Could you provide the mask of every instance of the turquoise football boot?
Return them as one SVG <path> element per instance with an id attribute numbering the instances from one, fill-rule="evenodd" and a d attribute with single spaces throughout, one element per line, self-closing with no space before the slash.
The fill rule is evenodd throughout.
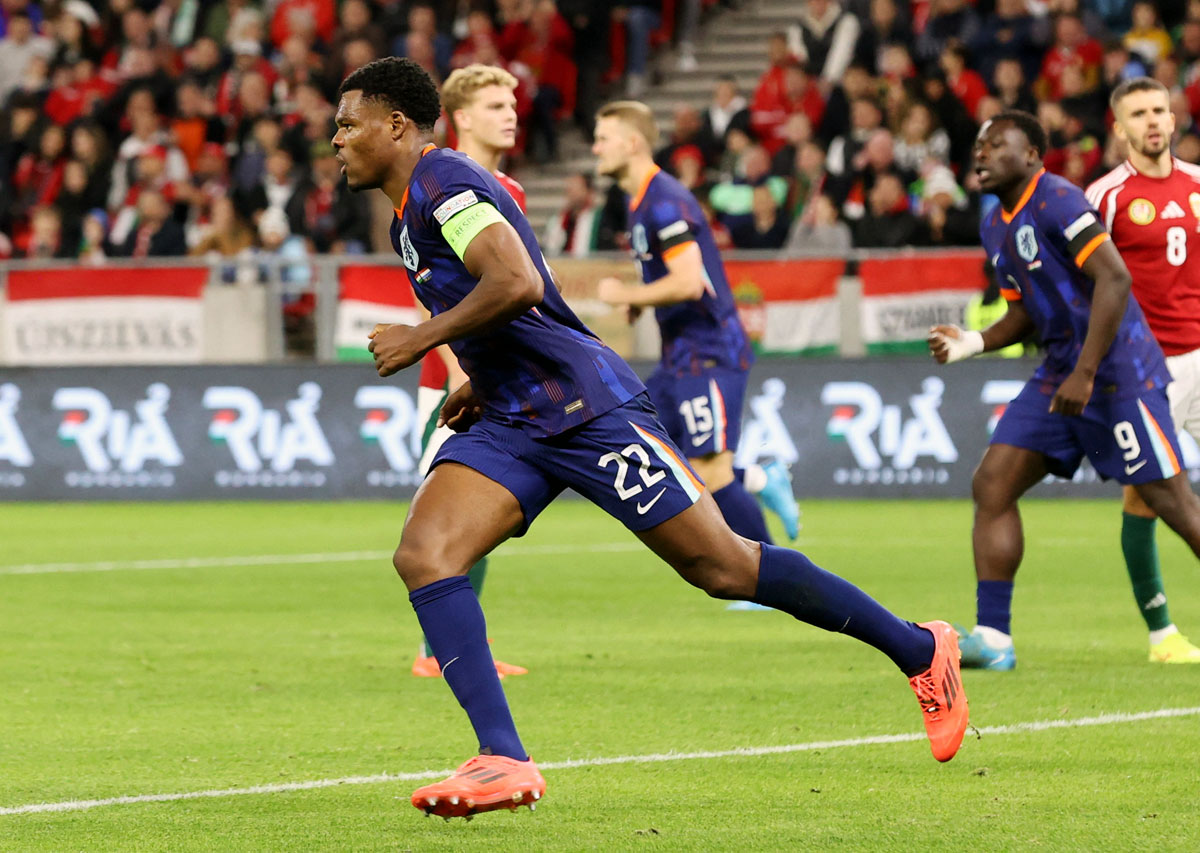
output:
<path id="1" fill-rule="evenodd" d="M 962 668 L 968 668 L 999 671 L 1009 671 L 1015 668 L 1015 649 L 1011 646 L 1005 649 L 998 649 L 987 644 L 980 635 L 968 631 L 960 625 L 954 625 L 959 634 L 959 646 L 961 653 L 960 664 Z"/>
<path id="2" fill-rule="evenodd" d="M 779 460 L 762 467 L 767 477 L 767 484 L 758 495 L 763 504 L 781 519 L 788 537 L 793 541 L 797 538 L 800 528 L 800 511 L 793 492 L 790 477 L 785 466 Z"/>

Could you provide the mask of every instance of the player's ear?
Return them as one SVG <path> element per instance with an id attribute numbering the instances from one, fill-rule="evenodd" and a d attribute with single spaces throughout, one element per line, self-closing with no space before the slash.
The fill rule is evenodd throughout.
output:
<path id="1" fill-rule="evenodd" d="M 398 140 L 402 135 L 409 122 L 404 113 L 398 110 L 392 110 L 390 118 L 391 135 L 394 140 Z"/>

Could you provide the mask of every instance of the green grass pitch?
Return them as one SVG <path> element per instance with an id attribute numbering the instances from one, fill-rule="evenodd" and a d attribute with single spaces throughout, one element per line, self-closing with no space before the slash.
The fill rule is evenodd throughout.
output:
<path id="1" fill-rule="evenodd" d="M 637 757 L 845 741 L 921 731 L 920 711 L 902 676 L 875 650 L 772 612 L 733 612 L 684 584 L 608 517 L 583 502 L 560 502 L 492 561 L 484 602 L 496 656 L 532 670 L 505 683 L 525 743 L 540 763 L 585 762 L 546 772 L 549 792 L 536 813 L 490 813 L 468 822 L 426 819 L 407 802 L 415 781 L 391 780 L 40 813 L 0 813 L 0 851 L 914 850 L 1195 850 L 1200 844 L 1200 667 L 1150 665 L 1119 551 L 1119 503 L 1110 502 L 1029 501 L 1025 507 L 1027 554 L 1014 602 L 1018 668 L 1014 673 L 965 673 L 974 726 L 956 760 L 939 766 L 921 741 L 847 744 L 786 753 L 644 761 Z M 387 557 L 397 538 L 406 507 L 386 504 L 168 504 L 4 505 L 0 520 L 0 810 L 43 803 L 195 792 L 443 770 L 473 754 L 469 724 L 443 683 L 409 676 L 419 629 Z M 909 618 L 974 621 L 968 503 L 806 502 L 800 548 Z M 1160 545 L 1174 620 L 1200 640 L 1200 566 L 1174 535 L 1160 529 Z M 1017 723 L 1065 721 L 1163 709 L 1192 709 L 1189 715 L 1030 731 L 998 729 Z M 341 554 L 254 564 L 247 556 Z"/>

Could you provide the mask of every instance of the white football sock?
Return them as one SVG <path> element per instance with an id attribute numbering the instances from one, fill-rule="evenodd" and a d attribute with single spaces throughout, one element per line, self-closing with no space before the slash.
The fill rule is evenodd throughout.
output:
<path id="1" fill-rule="evenodd" d="M 755 464 L 745 466 L 743 477 L 743 486 L 750 494 L 758 494 L 767 486 L 767 475 L 762 466 Z"/>
<path id="2" fill-rule="evenodd" d="M 1011 648 L 1013 644 L 1011 635 L 1003 633 L 996 629 L 990 627 L 977 625 L 972 632 L 981 637 L 986 645 L 991 648 L 1000 650 Z"/>
<path id="3" fill-rule="evenodd" d="M 1162 629 L 1149 631 L 1149 645 L 1154 646 L 1161 642 L 1171 635 L 1179 632 L 1178 628 L 1173 623 Z"/>

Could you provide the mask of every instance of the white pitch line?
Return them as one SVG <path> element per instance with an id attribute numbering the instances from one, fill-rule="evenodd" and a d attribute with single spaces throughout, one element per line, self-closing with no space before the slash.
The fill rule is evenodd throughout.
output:
<path id="1" fill-rule="evenodd" d="M 0 576 L 40 574 L 109 572 L 231 567 L 266 566 L 310 563 L 388 561 L 392 556 L 392 551 L 350 551 L 319 553 L 255 555 L 240 555 L 220 557 L 173 558 L 144 560 L 34 563 L 0 566 Z M 647 550 L 640 542 L 617 542 L 586 545 L 503 545 L 490 555 L 496 558 L 590 552 L 627 552 Z"/>
<path id="2" fill-rule="evenodd" d="M 433 779 L 448 776 L 453 770 L 443 769 L 405 773 L 391 773 L 261 785 L 256 786 L 176 793 L 125 796 L 112 798 L 39 803 L 0 808 L 0 815 L 18 815 L 51 812 L 78 811 L 106 806 L 305 791 L 339 786 Z M 662 753 L 576 759 L 539 764 L 543 771 L 614 765 L 636 765 L 665 762 L 773 755 L 850 747 L 924 741 L 924 732 L 885 735 L 774 746 L 746 747 L 724 750 Z M 978 728 L 979 736 L 1033 733 L 1055 729 L 1078 728 L 1200 715 L 1200 706 L 1130 713 L 1116 712 L 1081 718 L 1046 720 Z"/>

